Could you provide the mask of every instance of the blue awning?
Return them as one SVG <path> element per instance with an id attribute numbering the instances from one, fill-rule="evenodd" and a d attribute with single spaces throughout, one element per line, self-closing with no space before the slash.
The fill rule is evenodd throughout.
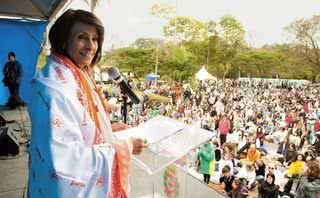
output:
<path id="1" fill-rule="evenodd" d="M 146 75 L 146 80 L 149 81 L 154 81 L 155 79 L 160 80 L 160 75 L 156 75 L 153 73 L 149 73 L 151 74 Z"/>
<path id="2" fill-rule="evenodd" d="M 12 19 L 0 19 L 0 36 L 1 40 L 0 51 L 0 105 L 6 104 L 9 95 L 8 88 L 3 86 L 2 80 L 3 78 L 3 69 L 5 64 L 8 60 L 8 52 L 13 51 L 16 56 L 16 60 L 18 60 L 22 65 L 23 72 L 20 89 L 20 95 L 24 101 L 28 103 L 28 102 L 31 97 L 30 93 L 30 88 L 31 88 L 29 83 L 31 79 L 35 74 L 36 70 L 38 56 L 40 51 L 40 47 L 43 40 L 44 33 L 48 24 L 47 21 L 32 20 L 20 19 L 22 20 Z"/>
<path id="3" fill-rule="evenodd" d="M 0 13 L 0 15 L 7 16 L 16 17 L 20 17 L 36 19 L 48 20 L 67 3 L 71 0 L 1 0 Z"/>

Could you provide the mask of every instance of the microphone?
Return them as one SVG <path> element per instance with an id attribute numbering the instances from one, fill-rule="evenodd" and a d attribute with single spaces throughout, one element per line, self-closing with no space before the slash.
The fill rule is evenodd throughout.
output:
<path id="1" fill-rule="evenodd" d="M 107 69 L 107 72 L 109 76 L 109 78 L 116 82 L 120 87 L 120 88 L 124 93 L 125 94 L 130 98 L 132 102 L 136 104 L 140 103 L 140 99 L 137 96 L 132 90 L 126 81 L 121 75 L 118 68 L 114 67 L 111 67 Z"/>

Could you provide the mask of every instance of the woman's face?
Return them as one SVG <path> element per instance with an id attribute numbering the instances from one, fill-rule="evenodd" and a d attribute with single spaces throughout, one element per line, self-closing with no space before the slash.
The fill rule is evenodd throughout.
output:
<path id="1" fill-rule="evenodd" d="M 270 176 L 267 177 L 267 182 L 270 184 L 274 183 L 273 182 L 273 178 Z"/>
<path id="2" fill-rule="evenodd" d="M 91 63 L 97 51 L 98 47 L 98 38 L 99 38 L 97 30 L 93 25 L 86 24 L 84 23 L 78 22 L 73 25 L 71 32 L 69 41 L 67 45 L 67 52 L 69 56 L 76 65 L 81 68 L 85 66 L 89 66 Z"/>
<path id="3" fill-rule="evenodd" d="M 298 155 L 297 160 L 302 161 L 303 159 L 304 158 L 300 155 Z"/>

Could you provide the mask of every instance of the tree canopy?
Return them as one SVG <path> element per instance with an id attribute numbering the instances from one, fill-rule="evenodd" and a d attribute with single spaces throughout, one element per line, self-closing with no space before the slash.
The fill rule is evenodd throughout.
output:
<path id="1" fill-rule="evenodd" d="M 173 15 L 173 9 L 169 6 L 156 4 L 151 9 L 151 14 L 156 17 L 164 19 L 165 23 L 163 27 L 163 31 L 165 39 L 161 40 L 158 38 L 139 38 L 128 47 L 113 50 L 105 53 L 99 66 L 103 67 L 107 65 L 118 65 L 122 71 L 126 72 L 130 71 L 139 77 L 143 77 L 147 74 L 155 70 L 156 63 L 158 66 L 158 73 L 163 77 L 181 82 L 190 80 L 194 78 L 194 74 L 204 65 L 205 65 L 210 74 L 223 79 L 227 77 L 236 78 L 240 76 L 247 77 L 254 77 L 306 79 L 320 79 L 320 53 L 319 49 L 320 41 L 320 16 L 314 16 L 310 18 L 296 20 L 289 24 L 284 29 L 292 39 L 291 43 L 268 45 L 258 48 L 253 48 L 248 46 L 245 40 L 245 30 L 241 23 L 234 17 L 230 15 L 223 16 L 217 21 L 202 21 L 189 17 Z M 43 52 L 39 57 L 39 65 L 43 65 L 45 58 Z"/>

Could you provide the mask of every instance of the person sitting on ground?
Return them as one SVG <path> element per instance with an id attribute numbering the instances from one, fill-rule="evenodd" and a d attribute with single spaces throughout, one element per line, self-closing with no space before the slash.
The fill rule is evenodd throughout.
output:
<path id="1" fill-rule="evenodd" d="M 279 192 L 279 186 L 275 185 L 275 175 L 272 173 L 268 173 L 266 179 L 258 189 L 259 195 L 258 197 L 265 198 L 278 198 Z"/>
<path id="2" fill-rule="evenodd" d="M 254 162 L 258 160 L 259 158 L 260 160 L 260 156 L 261 156 L 259 151 L 256 149 L 256 145 L 255 144 L 251 144 L 247 154 L 247 160 L 250 162 Z"/>
<path id="3" fill-rule="evenodd" d="M 306 152 L 310 149 L 311 149 L 312 145 L 310 139 L 310 135 L 304 135 L 302 138 L 301 142 L 300 143 L 299 148 L 304 155 L 305 155 Z"/>
<path id="4" fill-rule="evenodd" d="M 256 180 L 261 181 L 261 180 L 263 181 L 265 177 L 266 167 L 266 166 L 263 161 L 264 160 L 259 159 L 261 160 L 258 160 L 254 163 L 256 175 Z"/>
<path id="5" fill-rule="evenodd" d="M 313 145 L 313 149 L 315 152 L 315 154 L 318 158 L 320 155 L 320 132 L 319 132 L 314 136 L 316 137 L 315 141 Z"/>
<path id="6" fill-rule="evenodd" d="M 297 197 L 302 198 L 316 198 L 320 197 L 320 163 L 317 161 L 314 160 L 307 163 L 307 167 L 306 174 L 301 177 L 300 180 L 298 187 L 297 193 Z"/>
<path id="7" fill-rule="evenodd" d="M 303 154 L 298 154 L 292 162 L 289 167 L 287 175 L 288 177 L 292 177 L 294 174 L 298 174 L 298 175 L 302 174 L 304 169 L 305 163 Z"/>
<path id="8" fill-rule="evenodd" d="M 297 155 L 298 154 L 294 143 L 290 143 L 289 146 L 289 147 L 284 154 L 284 158 L 285 162 L 286 165 L 290 165 L 291 163 Z"/>
<path id="9" fill-rule="evenodd" d="M 231 159 L 230 160 L 230 155 L 228 153 L 224 153 L 223 156 L 223 160 L 222 158 L 219 162 L 219 173 L 222 174 L 223 169 L 225 166 L 229 166 L 231 170 L 232 175 L 234 172 L 234 166 Z"/>
<path id="10" fill-rule="evenodd" d="M 236 176 L 239 178 L 244 180 L 247 185 L 248 189 L 253 189 L 255 187 L 255 183 L 256 175 L 254 167 L 252 162 L 249 162 L 243 166 L 240 170 L 238 174 Z"/>
<path id="11" fill-rule="evenodd" d="M 220 184 L 222 184 L 223 187 L 225 191 L 228 195 L 230 195 L 232 190 L 232 185 L 233 181 L 235 178 L 231 171 L 231 170 L 230 166 L 227 165 L 223 167 L 222 171 L 222 175 L 219 180 Z"/>
<path id="12" fill-rule="evenodd" d="M 289 138 L 284 138 L 283 141 L 281 141 L 278 147 L 277 152 L 279 154 L 284 156 L 289 147 Z"/>
<path id="13" fill-rule="evenodd" d="M 270 173 L 273 173 L 277 179 L 275 180 L 275 184 L 279 186 L 281 188 L 283 188 L 287 181 L 287 178 L 285 178 L 285 175 L 281 168 L 282 168 L 280 162 L 278 167 L 277 164 L 277 163 L 272 162 L 267 164 L 266 175 Z"/>
<path id="14" fill-rule="evenodd" d="M 237 154 L 239 155 L 244 154 L 246 155 L 248 150 L 249 149 L 251 144 L 256 144 L 256 140 L 254 135 L 251 134 L 247 134 L 246 139 L 246 143 L 238 150 Z"/>
<path id="15" fill-rule="evenodd" d="M 248 189 L 246 187 L 241 181 L 239 178 L 235 178 L 233 181 L 232 186 L 231 196 L 229 197 L 234 198 L 247 198 L 249 195 Z"/>

